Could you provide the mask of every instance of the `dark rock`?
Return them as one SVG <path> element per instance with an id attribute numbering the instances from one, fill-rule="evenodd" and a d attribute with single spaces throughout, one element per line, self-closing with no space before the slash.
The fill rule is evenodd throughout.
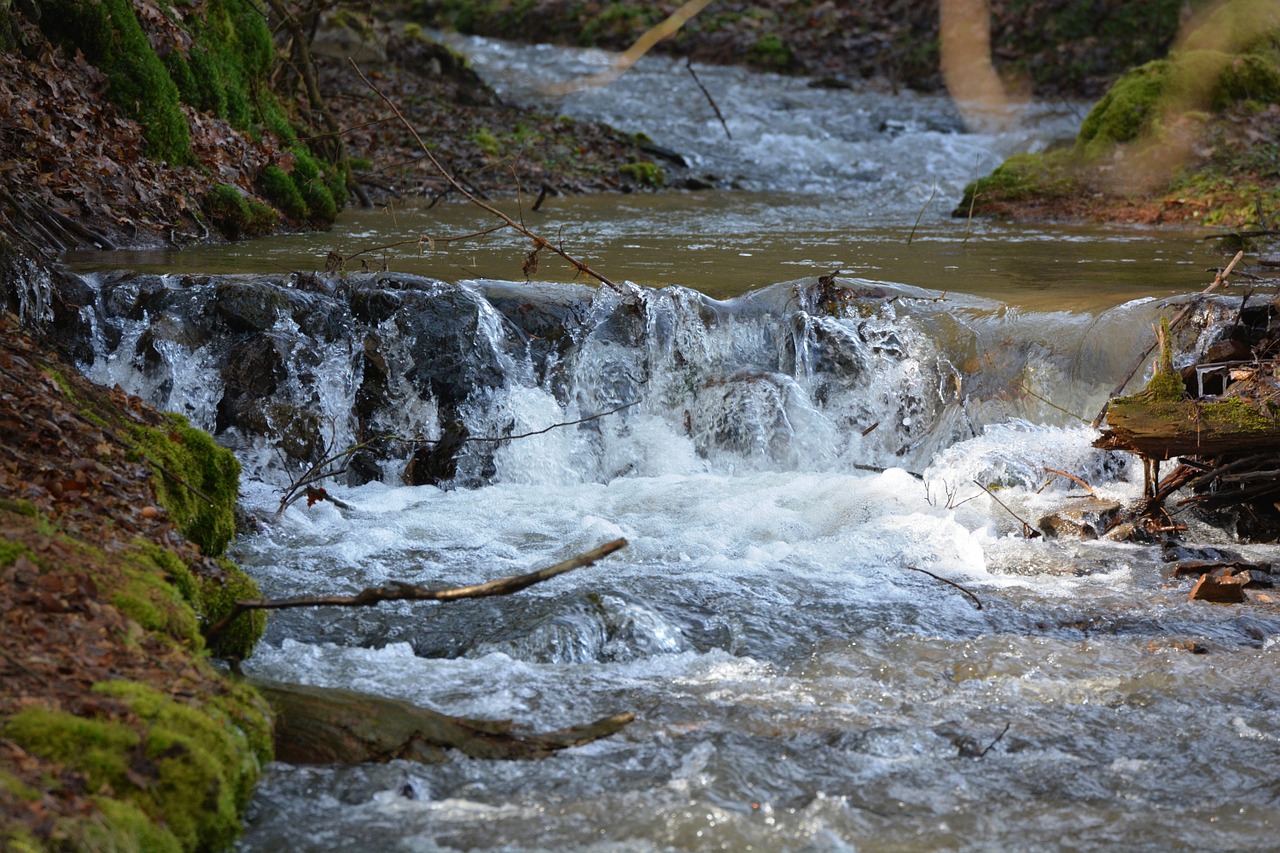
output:
<path id="1" fill-rule="evenodd" d="M 376 453 L 370 449 L 366 448 L 353 453 L 347 461 L 346 481 L 349 486 L 358 486 L 381 480 L 383 476 L 383 469 Z"/>
<path id="2" fill-rule="evenodd" d="M 215 309 L 218 315 L 232 330 L 239 331 L 259 332 L 272 328 L 281 316 L 289 313 L 290 301 L 286 291 L 268 283 L 257 281 L 245 282 L 223 282 L 216 286 Z"/>
<path id="3" fill-rule="evenodd" d="M 418 447 L 411 457 L 402 475 L 402 479 L 405 484 L 414 486 L 429 485 L 440 485 L 453 479 L 457 474 L 457 457 L 470 434 L 465 425 L 460 421 L 455 420 L 447 424 L 440 439 L 432 444 L 424 444 Z"/>

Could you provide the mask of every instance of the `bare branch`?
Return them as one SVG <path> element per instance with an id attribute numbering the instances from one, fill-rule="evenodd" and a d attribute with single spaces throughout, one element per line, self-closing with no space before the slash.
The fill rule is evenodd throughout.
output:
<path id="1" fill-rule="evenodd" d="M 1021 523 L 1024 538 L 1030 539 L 1039 538 L 1042 534 L 1014 512 L 1011 508 L 997 497 L 993 491 L 976 480 L 973 480 L 974 484 L 985 491 L 993 500 L 1003 508 L 1016 520 Z"/>
<path id="2" fill-rule="evenodd" d="M 712 108 L 726 133 L 727 139 L 732 139 L 732 135 L 725 119 L 717 104 L 709 91 L 698 76 L 692 64 L 692 58 L 687 56 L 685 66 L 695 82 Z"/>
<path id="3" fill-rule="evenodd" d="M 431 589 L 403 582 L 394 581 L 385 586 L 367 588 L 352 596 L 305 596 L 286 599 L 259 599 L 237 600 L 231 612 L 208 630 L 206 637 L 212 643 L 237 617 L 250 610 L 273 610 L 325 606 L 363 607 L 390 601 L 443 601 L 509 595 L 572 570 L 587 566 L 626 546 L 628 541 L 620 538 L 593 550 L 568 559 L 547 568 L 521 575 L 497 579 L 479 584 L 443 589 Z"/>
<path id="4" fill-rule="evenodd" d="M 905 565 L 906 569 L 924 574 L 936 580 L 953 587 L 959 590 L 973 600 L 978 610 L 983 610 L 983 605 L 980 599 L 972 592 L 963 586 L 955 582 L 923 569 L 910 565 Z"/>

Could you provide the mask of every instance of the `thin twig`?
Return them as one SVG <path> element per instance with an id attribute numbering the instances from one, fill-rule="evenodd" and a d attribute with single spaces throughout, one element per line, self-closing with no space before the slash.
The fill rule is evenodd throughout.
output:
<path id="1" fill-rule="evenodd" d="M 972 482 L 987 493 L 993 500 L 1003 508 L 1015 519 L 1020 522 L 1023 528 L 1022 532 L 1025 538 L 1030 539 L 1039 538 L 1042 534 L 1014 512 L 1011 508 L 998 498 L 993 491 L 979 482 L 975 478 Z"/>
<path id="2" fill-rule="evenodd" d="M 709 91 L 702 82 L 698 76 L 692 65 L 692 57 L 686 57 L 686 68 L 692 76 L 694 81 L 703 94 L 715 113 L 725 131 L 727 138 L 732 139 L 732 135 L 725 119 L 717 104 Z"/>
<path id="3" fill-rule="evenodd" d="M 919 213 L 912 228 L 907 241 L 907 245 L 910 246 L 914 238 L 915 233 L 922 218 L 929 205 L 937 194 L 938 187 L 935 180 L 932 192 Z"/>
<path id="4" fill-rule="evenodd" d="M 273 610 L 323 606 L 365 607 L 391 601 L 447 601 L 508 595 L 576 569 L 588 566 L 626 546 L 627 540 L 620 538 L 592 550 L 560 562 L 547 568 L 521 575 L 502 578 L 479 584 L 441 589 L 431 589 L 403 582 L 392 581 L 387 586 L 367 588 L 352 596 L 305 596 L 287 599 L 257 599 L 237 600 L 233 609 L 207 632 L 207 639 L 212 643 L 237 617 L 250 610 Z"/>
<path id="5" fill-rule="evenodd" d="M 413 137 L 426 157 L 445 180 L 468 201 L 502 220 L 508 226 L 532 240 L 537 248 L 549 248 L 568 262 L 578 271 L 611 288 L 624 297 L 635 300 L 639 300 L 639 292 L 634 286 L 624 287 L 614 282 L 532 231 L 482 199 L 474 192 L 466 188 L 461 181 L 446 169 L 429 149 L 417 131 L 392 100 L 374 85 L 354 61 L 349 58 L 349 62 L 360 78 L 388 107 Z"/>
<path id="6" fill-rule="evenodd" d="M 485 236 L 507 227 L 504 223 L 484 230 L 451 237 L 433 237 L 425 236 L 374 247 L 367 248 L 346 257 L 345 260 L 351 260 L 365 254 L 393 249 L 408 245 L 416 245 L 426 244 L 429 248 L 438 243 L 447 243 L 458 242 L 479 237 Z"/>
<path id="7" fill-rule="evenodd" d="M 978 753 L 975 758 L 979 759 L 984 757 L 990 750 L 996 746 L 1005 735 L 1011 727 L 1011 723 L 1006 723 L 1005 727 L 999 735 L 985 748 Z"/>
<path id="8" fill-rule="evenodd" d="M 439 439 L 411 438 L 387 433 L 362 442 L 317 462 L 286 488 L 277 510 L 277 515 L 305 494 L 305 487 L 340 473 L 340 470 L 333 470 L 329 467 L 359 451 L 381 442 L 397 442 L 410 445 L 437 444 Z M 476 442 L 489 442 L 496 443 L 544 434 L 552 430 L 586 423 L 603 418 L 639 404 L 640 399 L 602 412 L 567 422 L 558 422 L 542 429 L 526 433 L 504 436 L 468 436 L 459 443 Z"/>
<path id="9" fill-rule="evenodd" d="M 906 569 L 924 574 L 934 579 L 957 589 L 972 599 L 977 609 L 982 611 L 983 605 L 980 599 L 972 592 L 963 586 L 955 582 L 926 570 L 910 565 L 905 565 Z"/>
<path id="10" fill-rule="evenodd" d="M 1045 473 L 1058 475 L 1069 479 L 1077 483 L 1089 492 L 1090 495 L 1096 498 L 1096 493 L 1089 484 L 1080 478 L 1069 473 L 1060 470 L 1044 467 Z"/>

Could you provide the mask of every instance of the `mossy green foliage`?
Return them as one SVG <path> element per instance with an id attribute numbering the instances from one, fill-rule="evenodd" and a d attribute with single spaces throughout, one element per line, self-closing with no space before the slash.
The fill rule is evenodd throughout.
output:
<path id="1" fill-rule="evenodd" d="M 263 193 L 284 215 L 288 219 L 295 222 L 304 222 L 307 217 L 307 205 L 292 178 L 277 165 L 268 165 L 258 178 Z"/>
<path id="2" fill-rule="evenodd" d="M 641 162 L 627 163 L 618 168 L 620 172 L 643 186 L 655 189 L 663 187 L 665 183 L 665 174 L 661 167 L 650 161 L 639 161 Z"/>
<path id="3" fill-rule="evenodd" d="M 47 0 L 43 5 L 39 20 L 42 29 L 50 39 L 72 50 L 80 49 L 89 61 L 105 73 L 109 81 L 109 96 L 112 102 L 127 115 L 138 119 L 143 126 L 150 154 L 153 158 L 175 164 L 184 164 L 191 161 L 189 128 L 181 108 L 178 89 L 141 28 L 129 0 Z"/>
<path id="4" fill-rule="evenodd" d="M 237 188 L 226 184 L 220 184 L 211 189 L 205 196 L 204 209 L 210 220 L 221 233 L 230 240 L 269 234 L 279 225 L 280 216 L 274 209 L 253 198 L 248 197 Z"/>
<path id="5" fill-rule="evenodd" d="M 1186 397 L 1185 387 L 1182 377 L 1173 367 L 1172 344 L 1172 334 L 1170 324 L 1167 318 L 1161 319 L 1159 340 L 1163 343 L 1157 359 L 1155 372 L 1144 388 L 1148 400 L 1178 403 Z"/>
<path id="6" fill-rule="evenodd" d="M 261 597 L 260 589 L 254 580 L 228 560 L 219 559 L 226 575 L 221 579 L 201 579 L 199 591 L 201 611 L 208 625 L 216 624 L 232 611 L 237 600 L 257 599 Z M 230 660 L 242 660 L 247 659 L 265 631 L 267 616 L 263 610 L 253 610 L 241 614 L 214 640 L 213 653 Z"/>
<path id="7" fill-rule="evenodd" d="M 114 604 L 148 629 L 165 633 L 194 651 L 204 648 L 203 631 L 218 623 L 233 610 L 236 600 L 261 598 L 261 592 L 256 582 L 226 558 L 217 559 L 222 572 L 220 577 L 197 575 L 172 551 L 151 543 L 137 543 L 138 551 L 132 562 L 136 570 L 125 569 L 125 583 L 113 597 Z M 241 616 L 216 638 L 210 651 L 226 659 L 242 660 L 248 657 L 266 629 L 266 614 L 262 611 L 252 611 Z"/>
<path id="8" fill-rule="evenodd" d="M 146 685 L 113 680 L 96 684 L 93 691 L 126 704 L 134 719 L 87 718 L 44 707 L 27 707 L 0 723 L 0 734 L 30 752 L 85 775 L 89 789 L 111 794 L 97 799 L 103 819 L 80 828 L 78 842 L 95 844 L 76 849 L 160 851 L 215 850 L 228 846 L 240 832 L 240 811 L 248 800 L 264 762 L 270 760 L 269 719 L 251 695 L 236 692 L 211 700 L 196 708 Z"/>
<path id="9" fill-rule="evenodd" d="M 8 566 L 17 561 L 19 557 L 31 554 L 30 549 L 20 543 L 0 538 L 0 567 Z"/>
<path id="10" fill-rule="evenodd" d="M 1131 141 L 1150 128 L 1153 122 L 1159 118 L 1161 102 L 1174 68 L 1169 60 L 1155 60 L 1130 71 L 1115 83 L 1089 113 L 1082 124 L 1076 142 L 1077 151 L 1087 157 L 1096 157 L 1106 154 L 1114 145 Z"/>
<path id="11" fill-rule="evenodd" d="M 1054 198 L 1069 197 L 1079 191 L 1073 155 L 1069 150 L 1060 149 L 1046 154 L 1014 154 L 990 175 L 972 182 L 965 188 L 964 195 L 955 213 L 961 216 L 966 215 L 978 200 L 1019 200 L 1027 198 Z"/>
<path id="12" fill-rule="evenodd" d="M 778 35 L 772 34 L 766 34 L 758 38 L 751 46 L 748 52 L 748 62 L 757 67 L 777 71 L 786 70 L 794 64 L 794 58 L 790 49 Z"/>
<path id="13" fill-rule="evenodd" d="M 170 54 L 170 67 L 182 92 L 183 100 L 199 109 L 210 111 L 243 131 L 263 122 L 261 111 L 256 105 L 271 97 L 264 85 L 274 59 L 274 48 L 270 31 L 262 12 L 247 0 L 213 0 L 193 24 L 194 43 L 185 58 L 178 50 Z"/>
<path id="14" fill-rule="evenodd" d="M 152 466 L 158 500 L 168 511 L 181 531 L 208 556 L 221 556 L 235 533 L 234 510 L 238 489 L 240 465 L 231 452 L 216 445 L 208 434 L 191 426 L 183 416 L 170 413 L 168 425 L 159 428 L 137 426 L 132 429 L 136 449 Z"/>

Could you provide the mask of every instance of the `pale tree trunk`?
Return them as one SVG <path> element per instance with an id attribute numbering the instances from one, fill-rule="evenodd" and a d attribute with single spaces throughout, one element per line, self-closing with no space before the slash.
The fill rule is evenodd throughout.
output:
<path id="1" fill-rule="evenodd" d="M 1001 79 L 994 69 L 991 53 L 989 0 L 940 0 L 941 65 L 944 82 L 968 125 L 980 125 L 1004 118 L 1009 98 Z"/>

